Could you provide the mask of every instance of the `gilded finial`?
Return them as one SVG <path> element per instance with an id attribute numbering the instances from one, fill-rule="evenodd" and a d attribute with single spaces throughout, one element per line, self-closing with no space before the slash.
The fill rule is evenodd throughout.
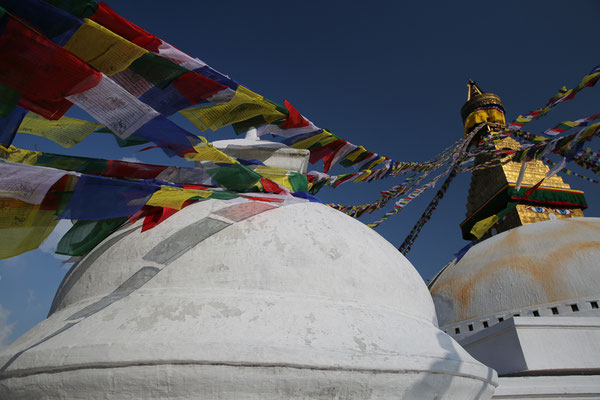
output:
<path id="1" fill-rule="evenodd" d="M 469 79 L 469 81 L 467 85 L 468 86 L 468 90 L 467 101 L 472 100 L 470 99 L 476 95 L 480 95 L 483 93 L 479 87 L 477 86 L 476 82 L 471 79 Z"/>
<path id="2" fill-rule="evenodd" d="M 504 113 L 504 109 L 500 98 L 495 94 L 482 91 L 475 81 L 470 79 L 467 85 L 468 89 L 467 101 L 466 101 L 461 110 L 461 114 L 463 122 L 466 122 L 468 116 L 475 111 L 482 108 L 495 108 Z"/>

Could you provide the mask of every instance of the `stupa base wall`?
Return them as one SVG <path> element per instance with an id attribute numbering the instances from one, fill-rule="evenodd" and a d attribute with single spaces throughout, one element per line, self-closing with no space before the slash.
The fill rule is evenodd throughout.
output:
<path id="1" fill-rule="evenodd" d="M 6 379 L 0 382 L 0 397 L 7 400 L 28 399 L 185 399 L 230 399 L 234 400 L 329 399 L 453 399 L 464 398 L 464 393 L 478 393 L 473 399 L 488 399 L 493 395 L 494 386 L 485 381 L 466 377 L 433 372 L 358 370 L 327 368 L 322 369 L 296 366 L 163 364 L 134 366 L 114 365 L 84 367 L 58 372 L 41 372 L 26 376 Z"/>

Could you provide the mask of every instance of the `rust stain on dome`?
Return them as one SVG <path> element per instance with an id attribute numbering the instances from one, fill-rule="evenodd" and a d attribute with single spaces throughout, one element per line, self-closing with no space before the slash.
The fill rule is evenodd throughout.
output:
<path id="1" fill-rule="evenodd" d="M 600 240 L 576 241 L 558 243 L 560 237 L 581 237 L 586 230 L 593 231 L 592 237 L 596 236 L 595 232 L 600 232 L 600 226 L 597 221 L 577 219 L 556 229 L 546 231 L 524 232 L 520 229 L 510 230 L 502 237 L 489 243 L 487 249 L 476 258 L 473 255 L 469 261 L 467 254 L 464 261 L 468 261 L 467 265 L 459 263 L 444 273 L 447 277 L 442 276 L 431 289 L 431 293 L 455 302 L 454 309 L 458 321 L 477 317 L 482 315 L 473 315 L 472 306 L 473 297 L 476 288 L 489 288 L 489 296 L 499 295 L 505 287 L 499 287 L 494 281 L 502 281 L 501 272 L 511 269 L 517 279 L 523 281 L 528 275 L 535 284 L 528 284 L 528 294 L 536 303 L 515 305 L 519 307 L 565 300 L 571 297 L 574 288 L 569 280 L 564 279 L 564 269 L 574 264 L 570 261 L 594 250 L 600 254 Z M 546 254 L 513 254 L 523 248 L 523 242 L 534 241 L 541 245 L 544 241 L 548 243 Z M 502 254 L 497 260 L 487 261 L 486 257 Z M 477 258 L 481 258 L 481 265 L 477 264 Z M 498 309 L 493 312 L 507 311 Z M 580 279 L 586 279 L 583 275 Z"/>

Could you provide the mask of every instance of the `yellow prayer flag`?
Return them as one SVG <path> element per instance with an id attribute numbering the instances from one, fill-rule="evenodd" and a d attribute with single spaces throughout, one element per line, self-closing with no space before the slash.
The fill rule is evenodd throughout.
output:
<path id="1" fill-rule="evenodd" d="M 474 225 L 470 232 L 472 234 L 478 239 L 479 239 L 495 224 L 499 221 L 499 217 L 497 215 L 493 215 L 489 217 L 479 221 Z"/>
<path id="2" fill-rule="evenodd" d="M 289 181 L 288 171 L 281 169 L 273 167 L 265 166 L 258 166 L 253 170 L 259 174 L 263 177 L 275 182 L 289 190 L 293 190 L 290 180 Z"/>
<path id="3" fill-rule="evenodd" d="M 321 145 L 325 145 L 334 141 L 338 139 L 334 135 L 327 131 L 323 131 L 299 142 L 295 143 L 291 145 L 292 148 L 301 149 L 307 149 L 319 142 Z"/>
<path id="4" fill-rule="evenodd" d="M 0 158 L 4 159 L 8 161 L 30 165 L 36 165 L 37 159 L 43 152 L 19 149 L 11 145 L 9 148 L 4 147 L 0 145 Z"/>
<path id="5" fill-rule="evenodd" d="M 41 116 L 33 113 L 28 113 L 23 120 L 18 129 L 18 133 L 25 133 L 43 137 L 53 141 L 62 146 L 68 148 L 72 147 L 93 132 L 103 126 L 102 125 L 92 122 L 66 117 L 64 116 L 57 120 L 48 120 Z"/>
<path id="6" fill-rule="evenodd" d="M 281 119 L 286 118 L 286 115 L 276 110 L 276 106 L 259 95 L 240 85 L 237 89 L 234 97 L 227 103 L 212 106 L 191 108 L 179 112 L 187 118 L 202 131 L 210 129 L 214 131 L 222 127 L 238 122 L 244 121 L 251 118 L 262 115 L 267 123 L 271 123 Z"/>
<path id="7" fill-rule="evenodd" d="M 53 230 L 57 223 L 55 212 L 52 210 L 42 210 L 39 205 L 30 204 L 13 198 L 0 198 L 0 259 L 12 257 L 37 248 L 48 236 Z"/>
<path id="8" fill-rule="evenodd" d="M 596 78 L 600 75 L 600 72 L 597 72 L 592 74 L 584 76 L 579 86 L 584 87 L 588 85 L 590 81 L 591 81 Z"/>
<path id="9" fill-rule="evenodd" d="M 193 147 L 196 152 L 194 153 L 186 153 L 185 156 L 186 159 L 192 161 L 211 161 L 217 163 L 221 163 L 234 164 L 238 161 L 227 155 L 220 150 L 216 148 L 203 137 L 199 137 L 202 141 L 202 143 L 195 144 Z"/>
<path id="10" fill-rule="evenodd" d="M 370 170 L 364 170 L 359 173 L 359 174 L 354 180 L 354 182 L 359 182 L 364 180 L 368 178 L 372 173 L 372 171 Z"/>
<path id="11" fill-rule="evenodd" d="M 591 125 L 585 128 L 583 132 L 579 135 L 579 140 L 590 137 L 595 134 L 596 134 L 596 130 L 600 128 L 600 122 Z"/>
<path id="12" fill-rule="evenodd" d="M 358 148 L 354 150 L 344 158 L 352 162 L 356 160 L 358 156 L 366 152 L 367 151 L 363 146 L 359 146 Z"/>
<path id="13" fill-rule="evenodd" d="M 381 157 L 380 157 L 371 163 L 370 164 L 366 169 L 370 170 L 374 167 L 378 165 L 386 160 L 386 158 L 387 157 L 383 156 Z"/>
<path id="14" fill-rule="evenodd" d="M 148 51 L 127 40 L 89 19 L 84 19 L 84 23 L 80 27 L 73 35 L 65 45 L 64 48 L 99 71 L 104 73 L 109 76 L 122 71 L 129 67 L 131 63 Z"/>
<path id="15" fill-rule="evenodd" d="M 184 202 L 193 197 L 198 197 L 209 198 L 213 191 L 193 189 L 186 189 L 168 186 L 161 186 L 160 190 L 156 191 L 145 205 L 163 207 L 180 210 L 182 207 Z"/>

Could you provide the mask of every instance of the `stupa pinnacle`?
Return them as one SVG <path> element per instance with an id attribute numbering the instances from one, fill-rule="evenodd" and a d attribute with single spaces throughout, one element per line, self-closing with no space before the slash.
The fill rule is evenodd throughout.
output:
<path id="1" fill-rule="evenodd" d="M 520 226 L 536 222 L 560 218 L 582 217 L 587 205 L 582 191 L 574 190 L 558 176 L 547 177 L 540 187 L 527 199 L 522 198 L 526 192 L 545 177 L 550 170 L 541 160 L 535 160 L 525 164 L 509 161 L 505 157 L 499 166 L 475 171 L 473 173 L 468 196 L 466 218 L 461 224 L 463 238 L 469 240 L 474 238 L 470 232 L 474 224 L 481 220 L 497 213 L 516 203 L 515 207 L 506 214 L 503 220 L 498 222 L 483 238 Z M 500 130 L 505 127 L 504 108 L 499 95 L 483 92 L 475 82 L 470 80 L 468 84 L 467 102 L 460 108 L 466 134 L 484 122 L 495 124 L 484 128 L 474 141 L 480 141 L 484 135 L 497 136 Z M 522 146 L 510 136 L 490 144 L 495 150 L 508 149 L 517 150 Z M 491 155 L 478 156 L 475 163 L 480 164 L 491 160 Z"/>

